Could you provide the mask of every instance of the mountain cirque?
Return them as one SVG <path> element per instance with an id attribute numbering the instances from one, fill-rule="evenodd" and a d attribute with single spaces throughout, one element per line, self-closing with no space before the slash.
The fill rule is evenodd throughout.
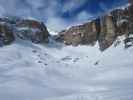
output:
<path id="1" fill-rule="evenodd" d="M 133 5 L 130 4 L 130 5 L 126 7 L 123 9 L 116 9 L 112 11 L 108 14 L 101 16 L 100 17 L 93 20 L 82 25 L 74 26 L 66 30 L 61 31 L 57 36 L 54 36 L 54 39 L 59 42 L 63 43 L 67 45 L 71 45 L 75 46 L 80 45 L 91 45 L 93 46 L 98 40 L 100 50 L 103 51 L 111 46 L 117 38 L 118 36 L 125 35 L 126 38 L 124 42 L 125 42 L 125 47 L 129 47 L 133 45 L 132 44 L 133 38 L 129 36 L 133 33 Z M 50 35 L 45 25 L 41 22 L 35 20 L 27 19 L 22 19 L 14 17 L 7 17 L 5 18 L 0 18 L 0 46 L 6 45 L 12 43 L 15 39 L 17 37 L 24 40 L 28 40 L 33 42 L 34 43 L 46 43 L 50 40 L 48 38 Z M 128 43 L 131 42 L 130 44 Z"/>

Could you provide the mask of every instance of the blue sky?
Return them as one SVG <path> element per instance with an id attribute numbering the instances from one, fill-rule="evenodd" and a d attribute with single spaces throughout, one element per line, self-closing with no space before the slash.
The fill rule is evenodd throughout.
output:
<path id="1" fill-rule="evenodd" d="M 47 26 L 53 30 L 59 31 L 71 25 L 74 25 L 78 23 L 82 23 L 87 21 L 103 13 L 108 11 L 110 9 L 123 5 L 127 3 L 127 0 L 0 0 L 0 14 L 1 16 L 5 15 L 9 15 L 25 17 L 31 17 L 44 21 L 44 22 Z"/>

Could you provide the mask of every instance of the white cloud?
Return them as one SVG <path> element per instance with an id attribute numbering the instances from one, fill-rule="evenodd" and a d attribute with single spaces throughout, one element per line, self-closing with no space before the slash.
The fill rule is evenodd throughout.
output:
<path id="1" fill-rule="evenodd" d="M 3 16 L 5 14 L 5 10 L 1 5 L 0 7 L 0 16 Z"/>
<path id="2" fill-rule="evenodd" d="M 101 9 L 104 11 L 107 11 L 108 9 L 108 7 L 102 2 L 99 3 Z"/>
<path id="3" fill-rule="evenodd" d="M 79 7 L 83 5 L 87 0 L 72 0 L 66 3 L 65 4 L 62 10 L 64 12 L 70 11 Z"/>
<path id="4" fill-rule="evenodd" d="M 65 12 L 74 12 L 72 11 L 82 6 L 87 2 L 90 0 L 66 0 L 64 4 L 61 4 L 59 1 L 61 0 L 0 0 L 0 15 L 6 15 L 4 14 L 11 15 L 15 16 L 15 15 L 23 17 L 33 17 L 39 20 L 40 20 L 44 21 L 47 25 L 49 27 L 54 30 L 58 31 L 63 29 L 67 27 L 68 25 L 72 25 L 76 23 L 81 23 L 93 17 L 91 14 L 85 11 L 80 12 L 76 17 L 71 20 L 71 17 L 69 21 L 67 19 L 67 21 L 63 18 L 59 16 Z M 99 5 L 103 8 L 101 9 L 107 10 L 106 4 L 105 6 L 103 2 Z"/>
<path id="5" fill-rule="evenodd" d="M 32 6 L 32 7 L 36 9 L 44 6 L 44 5 L 43 1 L 45 0 L 31 0 L 33 1 L 29 0 L 26 0 L 28 4 Z"/>
<path id="6" fill-rule="evenodd" d="M 80 21 L 85 21 L 93 17 L 92 15 L 85 11 L 83 11 L 79 13 L 77 17 L 77 20 Z"/>
<path id="7" fill-rule="evenodd" d="M 68 26 L 68 24 L 65 20 L 58 17 L 54 17 L 56 16 L 53 17 L 48 19 L 46 23 L 47 27 L 51 30 L 57 31 L 58 32 L 64 29 Z"/>
<path id="8" fill-rule="evenodd" d="M 15 15 L 27 18 L 28 17 L 32 17 L 37 19 L 40 20 L 44 21 L 48 28 L 49 27 L 51 30 L 60 31 L 65 28 L 69 26 L 67 25 L 73 25 L 71 24 L 76 23 L 80 21 L 88 19 L 90 16 L 91 15 L 86 12 L 81 12 L 77 17 L 70 21 L 67 20 L 67 21 L 63 18 L 61 18 L 59 14 L 63 13 L 67 11 L 72 11 L 72 10 L 77 8 L 81 6 L 86 3 L 87 0 L 70 0 L 65 2 L 67 3 L 62 4 L 58 1 L 60 0 L 0 0 L 0 15 L 3 14 L 11 15 L 15 16 Z M 4 5 L 3 7 L 1 6 Z"/>

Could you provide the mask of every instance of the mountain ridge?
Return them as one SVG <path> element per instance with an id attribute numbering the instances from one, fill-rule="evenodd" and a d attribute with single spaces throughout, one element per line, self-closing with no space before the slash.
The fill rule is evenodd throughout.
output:
<path id="1" fill-rule="evenodd" d="M 88 45 L 92 44 L 94 45 L 97 40 L 99 43 L 100 50 L 103 51 L 109 47 L 111 46 L 118 36 L 125 35 L 127 37 L 131 34 L 133 33 L 133 27 L 132 22 L 133 24 L 132 18 L 133 12 L 133 5 L 131 4 L 129 5 L 124 8 L 120 9 L 116 9 L 112 11 L 105 15 L 101 16 L 98 18 L 96 18 L 96 19 L 81 25 L 75 26 L 70 27 L 70 28 L 63 31 L 59 33 L 60 37 L 56 39 L 64 41 L 65 44 L 70 45 L 88 44 Z"/>
<path id="2" fill-rule="evenodd" d="M 1 18 L 0 21 L 0 27 L 1 25 L 0 32 L 0 44 L 2 45 L 0 46 L 9 44 L 14 41 L 16 36 L 19 38 L 32 41 L 34 43 L 43 43 L 48 42 L 49 38 L 49 37 L 53 37 L 52 39 L 56 40 L 55 41 L 63 43 L 67 45 L 71 45 L 75 46 L 80 45 L 89 45 L 93 46 L 98 40 L 100 50 L 103 51 L 110 47 L 114 42 L 117 38 L 118 36 L 125 35 L 126 39 L 123 41 L 125 41 L 125 47 L 130 47 L 131 45 L 126 46 L 127 43 L 126 42 L 132 42 L 133 39 L 130 37 L 128 36 L 132 35 L 133 31 L 132 29 L 133 27 L 133 17 L 132 19 L 133 13 L 133 5 L 132 3 L 130 4 L 124 8 L 120 9 L 116 9 L 112 11 L 105 15 L 99 17 L 91 21 L 87 22 L 84 24 L 76 26 L 73 26 L 68 29 L 64 30 L 60 32 L 56 35 L 55 36 L 51 36 L 50 33 L 44 23 L 33 19 L 25 19 L 14 17 L 9 17 Z M 10 33 L 9 37 L 8 34 L 8 33 Z M 5 32 L 8 31 L 10 32 Z M 6 42 L 7 40 L 7 44 Z"/>

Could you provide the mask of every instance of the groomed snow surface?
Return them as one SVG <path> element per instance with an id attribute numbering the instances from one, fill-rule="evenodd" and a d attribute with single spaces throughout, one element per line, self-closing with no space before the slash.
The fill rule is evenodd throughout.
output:
<path id="1" fill-rule="evenodd" d="M 15 42 L 11 45 L 0 48 L 0 100 L 133 100 L 133 49 L 132 47 L 128 49 L 124 49 L 124 46 L 122 42 L 115 48 L 114 45 L 104 52 L 100 52 L 97 46 L 97 43 L 94 47 L 86 46 L 80 46 L 76 47 L 68 46 L 63 46 L 60 44 L 56 43 L 36 45 L 26 41 L 19 41 L 21 40 Z"/>

